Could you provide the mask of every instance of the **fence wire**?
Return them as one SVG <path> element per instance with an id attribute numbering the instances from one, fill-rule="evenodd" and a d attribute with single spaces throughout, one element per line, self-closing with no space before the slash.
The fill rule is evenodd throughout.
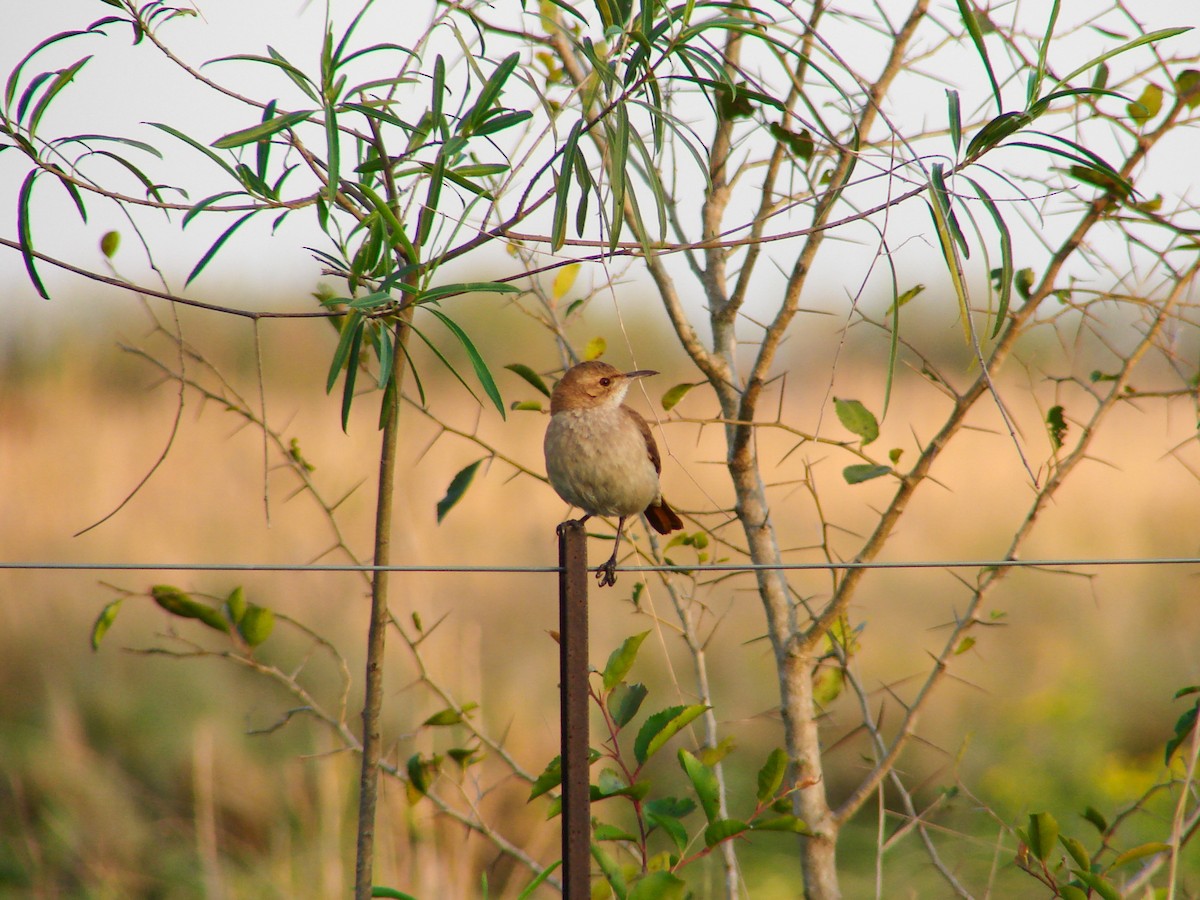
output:
<path id="1" fill-rule="evenodd" d="M 704 573 L 770 571 L 819 571 L 865 569 L 880 570 L 900 570 L 1000 568 L 1044 568 L 1049 569 L 1128 566 L 1169 566 L 1200 565 L 1200 557 L 1175 557 L 996 559 L 872 561 L 830 561 L 763 564 L 739 563 L 630 565 L 619 567 L 619 571 L 629 573 L 699 574 Z M 563 568 L 553 565 L 430 565 L 415 564 L 395 565 L 300 563 L 246 563 L 224 562 L 202 563 L 76 562 L 0 561 L 0 570 L 81 571 L 307 572 L 359 573 L 368 572 L 421 573 L 535 574 L 559 574 Z"/>

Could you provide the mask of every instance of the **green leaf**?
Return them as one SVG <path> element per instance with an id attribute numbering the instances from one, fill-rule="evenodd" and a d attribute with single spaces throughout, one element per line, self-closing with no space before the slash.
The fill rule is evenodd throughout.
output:
<path id="1" fill-rule="evenodd" d="M 591 853 L 597 864 L 604 879 L 611 888 L 613 895 L 619 900 L 628 900 L 628 887 L 620 867 L 614 859 L 606 852 L 602 848 L 599 843 L 591 842 Z"/>
<path id="2" fill-rule="evenodd" d="M 1164 756 L 1164 764 L 1169 765 L 1172 758 L 1179 749 L 1190 737 L 1197 726 L 1197 722 L 1200 717 L 1200 701 L 1199 701 L 1180 716 L 1174 727 L 1174 735 L 1166 742 Z"/>
<path id="3" fill-rule="evenodd" d="M 716 819 L 707 826 L 704 833 L 704 840 L 706 848 L 711 848 L 749 830 L 750 826 L 740 820 L 730 819 Z"/>
<path id="4" fill-rule="evenodd" d="M 109 230 L 104 233 L 100 240 L 99 246 L 102 253 L 105 257 L 111 259 L 116 253 L 120 243 L 120 233 L 114 230 Z"/>
<path id="5" fill-rule="evenodd" d="M 232 624 L 237 625 L 241 620 L 247 609 L 247 602 L 244 595 L 244 590 L 241 586 L 237 586 L 230 594 L 226 600 L 223 607 L 228 618 Z"/>
<path id="6" fill-rule="evenodd" d="M 212 607 L 194 600 L 178 588 L 165 585 L 158 585 L 151 588 L 151 595 L 158 606 L 175 616 L 198 620 L 209 627 L 227 633 L 229 629 L 229 624 L 219 611 Z"/>
<path id="7" fill-rule="evenodd" d="M 1092 806 L 1087 806 L 1085 810 L 1081 815 L 1091 824 L 1095 827 L 1100 834 L 1106 833 L 1108 829 L 1108 824 L 1105 816 Z"/>
<path id="8" fill-rule="evenodd" d="M 1044 862 L 1049 858 L 1057 842 L 1059 831 L 1058 823 L 1050 813 L 1030 813 L 1028 829 L 1029 848 L 1036 858 Z"/>
<path id="9" fill-rule="evenodd" d="M 683 398 L 688 392 L 706 382 L 698 382 L 696 383 L 681 383 L 674 386 L 663 394 L 661 400 L 661 404 L 664 410 L 668 411 L 675 407 Z"/>
<path id="10" fill-rule="evenodd" d="M 1060 834 L 1057 839 L 1067 851 L 1080 869 L 1092 869 L 1092 854 L 1087 852 L 1087 848 L 1079 841 L 1069 837 L 1065 834 Z"/>
<path id="11" fill-rule="evenodd" d="M 254 210 L 242 216 L 238 219 L 218 237 L 193 268 L 184 284 L 189 285 L 203 270 L 219 251 L 227 240 L 246 222 L 252 218 L 259 210 Z"/>
<path id="12" fill-rule="evenodd" d="M 472 481 L 475 474 L 480 465 L 484 460 L 480 459 L 460 470 L 453 478 L 444 496 L 438 503 L 436 509 L 438 523 L 440 524 L 446 515 L 461 499 Z"/>
<path id="13" fill-rule="evenodd" d="M 1200 102 L 1200 71 L 1193 69 L 1188 69 L 1181 72 L 1175 79 L 1175 87 L 1177 99 L 1190 109 L 1194 109 Z"/>
<path id="14" fill-rule="evenodd" d="M 1052 91 L 1056 91 L 1087 70 L 1131 49 L 1161 41 L 1191 31 L 1191 27 L 1171 27 L 1141 35 L 1101 54 L 1084 63 L 1057 82 Z"/>
<path id="15" fill-rule="evenodd" d="M 681 748 L 678 752 L 679 761 L 691 783 L 707 819 L 711 823 L 719 818 L 719 783 L 712 769 L 704 765 L 688 750 Z"/>
<path id="16" fill-rule="evenodd" d="M 984 66 L 999 111 L 1003 112 L 1003 105 L 1000 88 L 993 70 L 984 41 L 980 21 L 974 10 L 969 6 L 967 0 L 956 0 L 962 20 Z"/>
<path id="17" fill-rule="evenodd" d="M 1010 305 L 1014 271 L 1011 234 L 996 204 L 980 184 L 968 177 L 967 181 L 974 189 L 992 218 L 998 232 L 1000 241 L 1001 263 L 999 278 L 999 301 L 992 333 L 993 338 L 998 336 L 1005 323 L 1008 310 Z"/>
<path id="18" fill-rule="evenodd" d="M 443 727 L 460 724 L 468 717 L 470 712 L 479 707 L 479 703 L 470 702 L 462 705 L 460 709 L 446 708 L 428 717 L 422 724 L 423 726 L 438 727 Z"/>
<path id="19" fill-rule="evenodd" d="M 1153 83 L 1148 83 L 1137 100 L 1128 104 L 1126 108 L 1129 116 L 1139 124 L 1144 124 L 1154 117 L 1161 111 L 1164 93 L 1161 87 Z"/>
<path id="20" fill-rule="evenodd" d="M 680 705 L 667 708 L 649 717 L 643 725 L 635 739 L 634 752 L 638 763 L 642 764 L 661 749 L 663 745 L 682 729 L 705 712 L 710 707 L 700 704 L 686 706 Z"/>
<path id="21" fill-rule="evenodd" d="M 659 870 L 647 874 L 636 881 L 627 896 L 628 900 L 683 900 L 687 895 L 687 884 L 672 872 Z"/>
<path id="22" fill-rule="evenodd" d="M 890 474 L 893 470 L 887 466 L 871 464 L 856 464 L 848 466 L 843 469 L 843 477 L 847 484 L 854 485 Z"/>
<path id="23" fill-rule="evenodd" d="M 537 888 L 550 878 L 554 871 L 556 871 L 561 864 L 561 860 L 556 860 L 544 868 L 517 897 L 517 900 L 528 900 Z"/>
<path id="24" fill-rule="evenodd" d="M 505 368 L 515 373 L 523 379 L 546 397 L 550 397 L 551 392 L 540 375 L 531 368 L 523 364 L 516 363 L 505 366 Z"/>
<path id="25" fill-rule="evenodd" d="M 598 822 L 593 826 L 593 840 L 600 841 L 623 841 L 636 842 L 637 837 L 625 829 L 609 824 Z"/>
<path id="26" fill-rule="evenodd" d="M 272 632 L 275 621 L 275 615 L 272 610 L 249 602 L 237 624 L 238 632 L 250 647 L 255 647 L 265 642 Z"/>
<path id="27" fill-rule="evenodd" d="M 50 85 L 43 94 L 31 113 L 27 129 L 30 139 L 35 133 L 42 117 L 55 97 L 73 80 L 75 75 L 83 68 L 92 57 L 88 56 L 77 61 L 68 67 L 58 71 Z"/>
<path id="28" fill-rule="evenodd" d="M 763 767 L 759 771 L 757 777 L 757 789 L 756 798 L 759 804 L 765 804 L 773 799 L 781 786 L 787 770 L 788 760 L 786 752 L 782 748 L 777 748 L 772 751 Z"/>
<path id="29" fill-rule="evenodd" d="M 809 830 L 804 821 L 792 814 L 784 814 L 766 818 L 758 819 L 751 823 L 753 831 L 770 831 L 800 834 L 810 834 Z"/>
<path id="30" fill-rule="evenodd" d="M 561 152 L 562 165 L 557 177 L 551 234 L 551 252 L 557 252 L 564 245 L 566 237 L 566 226 L 571 179 L 570 174 L 575 165 L 578 151 L 578 141 L 584 125 L 583 121 L 577 121 L 569 132 Z"/>
<path id="31" fill-rule="evenodd" d="M 499 282 L 463 282 L 437 286 L 421 291 L 415 302 L 423 304 L 445 297 L 477 292 L 494 293 L 519 293 L 520 289 L 510 284 Z"/>
<path id="32" fill-rule="evenodd" d="M 1062 448 L 1064 439 L 1069 426 L 1065 420 L 1064 409 L 1061 405 L 1055 405 L 1048 410 L 1046 417 L 1046 422 L 1053 449 L 1057 451 Z"/>
<path id="33" fill-rule="evenodd" d="M 30 220 L 30 203 L 32 188 L 41 170 L 34 169 L 28 173 L 21 186 L 18 201 L 18 237 L 23 261 L 28 275 L 35 289 L 43 299 L 49 299 L 49 295 L 36 269 Z"/>
<path id="34" fill-rule="evenodd" d="M 427 306 L 427 311 L 441 322 L 460 342 L 467 354 L 476 376 L 486 393 L 500 413 L 502 418 L 506 418 L 505 404 L 487 366 L 476 348 L 464 331 L 449 317 L 437 310 Z"/>
<path id="35" fill-rule="evenodd" d="M 275 134 L 310 118 L 316 110 L 303 110 L 283 114 L 269 120 L 244 129 L 227 134 L 212 143 L 212 147 L 219 149 L 229 149 L 264 140 Z"/>
<path id="36" fill-rule="evenodd" d="M 611 691 L 622 682 L 634 664 L 636 657 L 641 645 L 651 631 L 645 631 L 625 639 L 622 644 L 611 653 L 603 671 L 603 685 L 606 692 Z"/>
<path id="37" fill-rule="evenodd" d="M 532 787 L 531 792 L 527 800 L 531 801 L 537 797 L 560 785 L 562 781 L 562 763 L 561 756 L 556 756 L 535 780 Z"/>
<path id="38" fill-rule="evenodd" d="M 1118 867 L 1143 858 L 1171 852 L 1171 845 L 1163 842 L 1149 842 L 1120 853 L 1111 863 L 1110 868 Z"/>
<path id="39" fill-rule="evenodd" d="M 617 728 L 622 728 L 634 717 L 648 694 L 648 690 L 644 684 L 638 683 L 629 684 L 622 682 L 615 687 L 607 699 L 607 706 Z"/>
<path id="40" fill-rule="evenodd" d="M 373 885 L 371 892 L 371 897 L 388 898 L 388 900 L 417 900 L 414 896 L 393 888 L 377 885 Z"/>
<path id="41" fill-rule="evenodd" d="M 98 650 L 101 641 L 114 622 L 124 598 L 118 598 L 105 605 L 95 621 L 92 628 L 90 641 L 93 651 Z"/>
<path id="42" fill-rule="evenodd" d="M 947 115 L 952 146 L 957 157 L 960 151 L 962 136 L 962 127 L 960 103 L 958 91 L 946 89 L 947 103 Z"/>
<path id="43" fill-rule="evenodd" d="M 878 438 L 879 432 L 879 425 L 874 415 L 858 400 L 846 400 L 834 398 L 836 414 L 843 426 L 861 439 L 862 446 L 866 446 Z"/>

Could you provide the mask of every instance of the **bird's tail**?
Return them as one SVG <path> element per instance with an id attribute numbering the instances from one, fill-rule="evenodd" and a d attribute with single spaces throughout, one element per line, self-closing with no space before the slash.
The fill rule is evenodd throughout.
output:
<path id="1" fill-rule="evenodd" d="M 666 534 L 683 528 L 683 522 L 675 511 L 668 505 L 666 501 L 660 498 L 657 502 L 649 506 L 645 511 L 645 516 L 653 528 L 660 534 Z"/>

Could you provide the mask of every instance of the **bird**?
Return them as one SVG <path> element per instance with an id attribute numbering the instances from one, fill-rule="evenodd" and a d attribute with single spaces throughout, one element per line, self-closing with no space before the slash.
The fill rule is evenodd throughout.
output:
<path id="1" fill-rule="evenodd" d="M 660 484 L 661 460 L 658 448 L 645 418 L 622 402 L 634 380 L 658 374 L 652 370 L 621 371 L 606 362 L 591 359 L 568 368 L 551 393 L 551 417 L 544 439 L 546 467 L 551 485 L 563 500 L 584 512 L 580 524 L 592 516 L 619 516 L 612 557 L 596 571 L 600 587 L 615 585 L 615 568 L 623 526 L 628 518 L 643 512 L 653 529 L 664 535 L 683 528 L 681 519 L 662 497 Z"/>

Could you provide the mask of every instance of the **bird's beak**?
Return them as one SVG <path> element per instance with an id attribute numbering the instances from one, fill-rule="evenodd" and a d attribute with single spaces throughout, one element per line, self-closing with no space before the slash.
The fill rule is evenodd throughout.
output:
<path id="1" fill-rule="evenodd" d="M 660 374 L 654 370 L 637 370 L 632 372 L 623 373 L 623 377 L 627 379 L 633 379 L 655 375 Z"/>

